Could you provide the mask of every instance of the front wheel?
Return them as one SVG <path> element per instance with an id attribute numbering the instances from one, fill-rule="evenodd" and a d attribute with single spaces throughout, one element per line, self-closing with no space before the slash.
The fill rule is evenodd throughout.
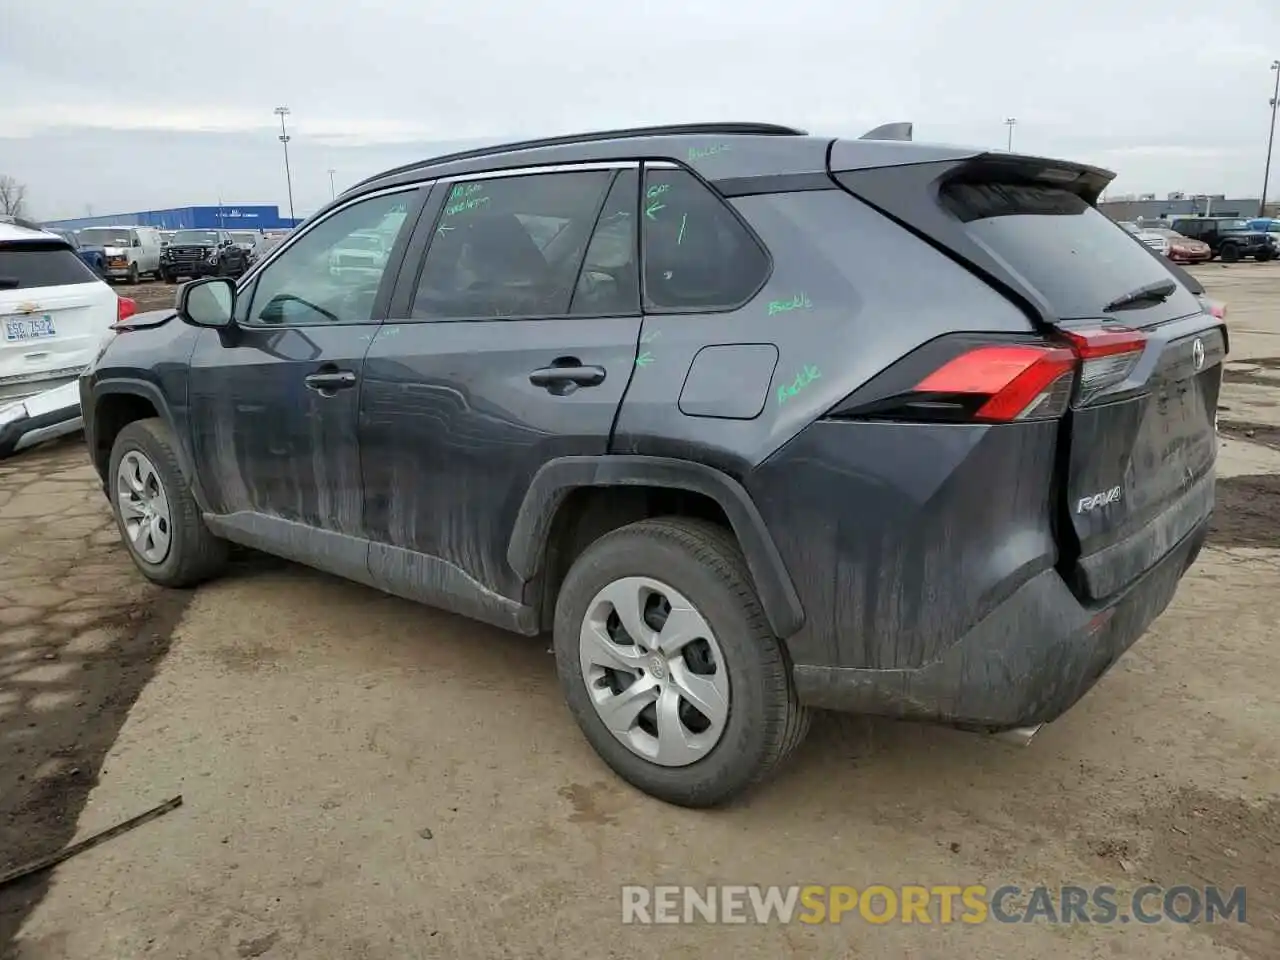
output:
<path id="1" fill-rule="evenodd" d="M 129 267 L 127 281 L 131 285 L 137 285 L 139 282 L 140 276 L 138 267 L 136 263 L 132 263 Z"/>
<path id="2" fill-rule="evenodd" d="M 731 533 L 713 524 L 683 517 L 641 521 L 609 533 L 588 547 L 571 567 L 557 598 L 554 632 L 557 671 L 570 709 L 592 747 L 617 774 L 643 791 L 672 804 L 704 808 L 726 802 L 774 770 L 804 738 L 810 715 L 797 700 L 785 651 L 768 626 L 744 559 Z"/>
<path id="3" fill-rule="evenodd" d="M 120 534 L 138 569 L 149 579 L 166 587 L 192 586 L 219 573 L 227 559 L 228 545 L 209 531 L 179 465 L 176 441 L 168 425 L 158 417 L 128 423 L 115 439 L 109 463 L 108 481 L 111 503 Z"/>
<path id="4" fill-rule="evenodd" d="M 1227 244 L 1222 247 L 1221 252 L 1221 259 L 1225 262 L 1232 263 L 1240 261 L 1240 253 L 1238 247 L 1233 244 Z"/>
<path id="5" fill-rule="evenodd" d="M 1274 258 L 1275 254 L 1274 250 L 1266 249 L 1255 255 L 1255 260 L 1259 262 L 1268 262 Z"/>

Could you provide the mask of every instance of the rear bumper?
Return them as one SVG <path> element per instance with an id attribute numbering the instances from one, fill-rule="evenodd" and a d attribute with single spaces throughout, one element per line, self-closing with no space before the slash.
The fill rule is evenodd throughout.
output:
<path id="1" fill-rule="evenodd" d="M 1209 524 L 1208 517 L 1149 570 L 1109 603 L 1083 607 L 1054 569 L 1046 570 L 1029 580 L 936 659 L 919 667 L 906 669 L 875 669 L 797 664 L 792 671 L 801 701 L 813 707 L 936 722 L 979 729 L 998 730 L 1049 722 L 1060 716 L 1088 691 L 1170 603 L 1182 576 L 1201 550 Z"/>
<path id="2" fill-rule="evenodd" d="M 57 387 L 27 398 L 22 403 L 21 415 L 16 419 L 5 422 L 0 428 L 0 459 L 41 442 L 78 431 L 82 428 L 81 411 L 78 388 L 74 379 Z M 0 403 L 0 410 L 8 408 L 8 403 Z"/>

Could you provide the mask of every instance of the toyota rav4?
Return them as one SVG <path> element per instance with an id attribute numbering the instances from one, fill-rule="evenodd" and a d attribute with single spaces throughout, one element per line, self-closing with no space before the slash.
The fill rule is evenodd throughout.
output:
<path id="1" fill-rule="evenodd" d="M 847 141 L 764 124 L 714 124 L 605 132 L 486 148 L 399 167 L 352 187 L 239 279 L 205 278 L 182 287 L 176 308 L 129 318 L 80 380 L 90 451 L 135 564 L 155 583 L 186 587 L 217 574 L 235 542 L 530 636 L 550 632 L 567 704 L 591 745 L 621 777 L 664 800 L 692 806 L 722 803 L 773 769 L 803 739 L 812 707 L 909 718 L 987 732 L 1032 730 L 1072 706 L 1165 609 L 1203 540 L 1214 500 L 1215 421 L 1227 332 L 1171 267 L 1095 209 L 1113 174 L 1080 163 L 913 143 L 894 129 Z M 376 241 L 386 255 L 345 270 L 350 249 Z"/>

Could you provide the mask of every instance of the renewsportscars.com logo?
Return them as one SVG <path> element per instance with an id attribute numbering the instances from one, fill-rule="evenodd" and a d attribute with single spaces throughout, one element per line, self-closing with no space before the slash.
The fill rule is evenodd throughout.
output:
<path id="1" fill-rule="evenodd" d="M 799 885 L 787 886 L 729 885 L 700 887 L 672 885 L 647 886 L 629 885 L 621 888 L 622 923 L 630 924 L 722 923 L 727 924 L 839 924 L 850 918 L 877 925 L 894 923 L 935 925 L 997 923 L 1102 924 L 1153 923 L 1246 922 L 1246 888 L 1232 888 L 1143 885 L 1126 894 L 1111 886 L 1021 887 L 1007 884 L 990 890 L 984 885 L 872 885 L 861 889 L 844 885 Z"/>

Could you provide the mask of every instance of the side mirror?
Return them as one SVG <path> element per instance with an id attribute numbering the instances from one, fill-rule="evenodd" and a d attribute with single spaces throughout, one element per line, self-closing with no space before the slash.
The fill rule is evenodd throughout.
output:
<path id="1" fill-rule="evenodd" d="M 232 325 L 236 295 L 235 282 L 229 278 L 209 277 L 188 282 L 180 290 L 178 295 L 177 312 L 186 321 L 199 327 L 225 328 Z"/>
<path id="2" fill-rule="evenodd" d="M 142 245 L 140 238 L 134 237 L 131 242 L 131 247 L 136 248 L 140 248 Z"/>

